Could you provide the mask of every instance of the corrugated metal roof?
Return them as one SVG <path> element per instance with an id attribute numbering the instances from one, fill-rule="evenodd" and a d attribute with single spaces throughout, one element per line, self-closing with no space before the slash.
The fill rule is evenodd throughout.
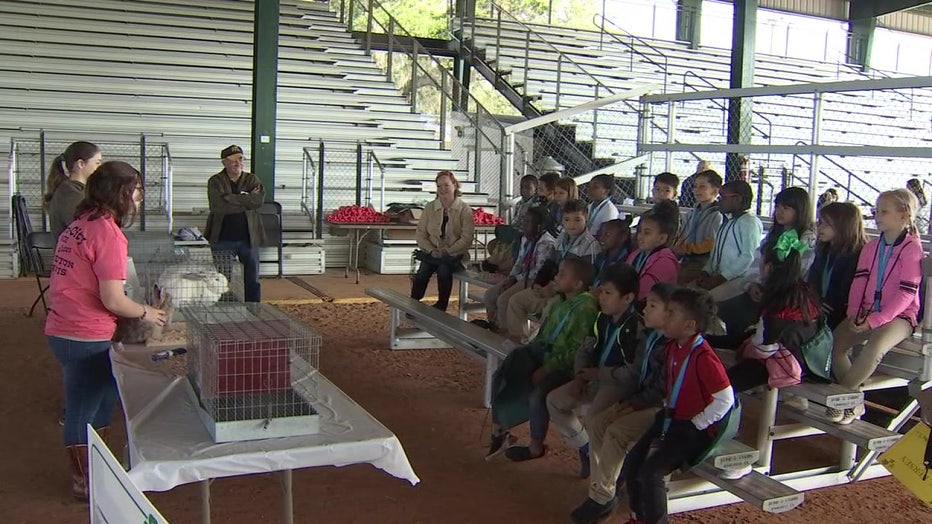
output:
<path id="1" fill-rule="evenodd" d="M 901 31 L 932 36 L 932 5 L 926 5 L 904 11 L 901 11 L 878 17 L 878 26 L 893 30 Z"/>
<path id="2" fill-rule="evenodd" d="M 847 0 L 760 0 L 759 7 L 767 9 L 832 19 L 843 20 L 847 18 Z"/>

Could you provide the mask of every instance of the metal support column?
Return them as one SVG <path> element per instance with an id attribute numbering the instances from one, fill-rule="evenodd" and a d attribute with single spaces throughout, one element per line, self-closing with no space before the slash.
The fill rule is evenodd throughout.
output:
<path id="1" fill-rule="evenodd" d="M 678 0 L 677 5 L 676 34 L 676 40 L 689 43 L 692 49 L 697 49 L 700 42 L 701 18 L 702 0 Z"/>
<path id="2" fill-rule="evenodd" d="M 740 2 L 736 2 L 734 8 L 733 36 L 731 60 L 730 88 L 746 88 L 754 86 L 754 75 L 756 32 L 756 24 L 758 0 L 747 0 Z M 753 111 L 752 100 L 745 98 L 733 98 L 729 100 L 727 144 L 751 144 Z M 726 181 L 740 179 L 741 154 L 729 153 L 726 158 Z"/>
<path id="3" fill-rule="evenodd" d="M 862 69 L 866 70 L 870 68 L 872 47 L 874 34 L 877 24 L 877 18 L 864 18 L 866 19 L 849 20 L 848 25 L 846 60 L 848 64 L 860 66 Z"/>
<path id="4" fill-rule="evenodd" d="M 147 144 L 145 134 L 140 134 L 140 151 L 139 168 L 142 188 L 144 193 L 147 185 Z M 141 232 L 146 230 L 146 204 L 144 200 L 142 206 L 138 213 L 140 228 Z"/>
<path id="5" fill-rule="evenodd" d="M 821 131 L 822 117 L 822 93 L 818 92 L 814 93 L 813 117 L 811 145 L 819 145 Z M 810 169 L 808 183 L 808 190 L 810 198 L 814 206 L 817 204 L 818 196 L 819 162 L 820 155 L 810 154 Z"/>
<path id="6" fill-rule="evenodd" d="M 278 61 L 279 23 L 280 4 L 279 0 L 266 0 L 254 4 L 253 90 L 252 95 L 251 163 L 250 170 L 258 176 L 265 188 L 266 201 L 274 201 L 275 177 L 277 83 Z"/>

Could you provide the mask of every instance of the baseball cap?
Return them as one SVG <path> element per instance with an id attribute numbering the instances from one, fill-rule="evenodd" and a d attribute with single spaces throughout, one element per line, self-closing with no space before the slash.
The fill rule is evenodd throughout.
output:
<path id="1" fill-rule="evenodd" d="M 244 155 L 243 150 L 240 146 L 236 145 L 230 145 L 221 151 L 220 158 L 224 159 L 230 156 L 238 154 L 240 155 Z"/>

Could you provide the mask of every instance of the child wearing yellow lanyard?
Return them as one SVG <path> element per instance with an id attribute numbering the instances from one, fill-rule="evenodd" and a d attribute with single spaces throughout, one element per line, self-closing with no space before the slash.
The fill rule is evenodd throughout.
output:
<path id="1" fill-rule="evenodd" d="M 510 460 L 520 461 L 542 457 L 546 450 L 544 443 L 550 419 L 546 403 L 547 393 L 572 380 L 575 353 L 591 329 L 598 313 L 596 301 L 587 291 L 594 276 L 593 266 L 586 259 L 570 258 L 561 263 L 555 282 L 558 291 L 563 298 L 552 309 L 535 339 L 528 345 L 514 348 L 493 376 L 492 391 L 492 410 L 493 432 L 487 459 L 504 452 Z M 511 446 L 513 440 L 508 433 L 509 429 L 529 420 L 531 441 L 528 446 Z"/>
<path id="2" fill-rule="evenodd" d="M 592 328 L 592 334 L 586 338 L 576 353 L 574 368 L 575 376 L 572 381 L 550 392 L 547 398 L 547 405 L 553 424 L 569 446 L 578 450 L 581 466 L 580 473 L 583 478 L 589 477 L 589 440 L 578 412 L 584 406 L 588 405 L 588 413 L 594 415 L 620 400 L 620 387 L 610 378 L 616 369 L 629 366 L 633 362 L 637 337 L 637 314 L 634 307 L 638 286 L 638 276 L 634 268 L 626 264 L 612 266 L 600 275 L 602 282 L 598 298 L 600 313 Z"/>

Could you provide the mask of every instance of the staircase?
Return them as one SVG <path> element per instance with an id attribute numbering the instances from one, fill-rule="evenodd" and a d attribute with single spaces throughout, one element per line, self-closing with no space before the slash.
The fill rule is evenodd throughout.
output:
<path id="1" fill-rule="evenodd" d="M 0 87 L 0 119 L 8 129 L 2 137 L 35 136 L 40 129 L 62 140 L 155 136 L 170 147 L 173 161 L 175 226 L 203 226 L 206 206 L 206 178 L 220 170 L 219 150 L 234 142 L 249 148 L 252 73 L 253 2 L 241 0 L 191 2 L 182 0 L 93 0 L 80 5 L 64 0 L 0 0 L 0 72 L 5 80 Z M 324 3 L 283 0 L 281 6 L 275 199 L 284 205 L 284 228 L 298 231 L 286 234 L 286 241 L 305 248 L 316 240 L 310 221 L 303 211 L 302 149 L 323 140 L 329 147 L 355 147 L 357 142 L 376 154 L 385 171 L 385 202 L 411 202 L 427 200 L 437 170 L 458 168 L 458 159 L 438 141 L 436 122 L 412 111 L 410 104 Z M 473 205 L 486 205 L 489 199 L 464 177 L 464 198 Z M 337 266 L 345 263 L 346 247 L 328 243 L 327 264 Z M 328 197 L 325 181 L 325 210 L 355 202 L 355 194 L 346 191 L 343 202 Z M 4 198 L 4 215 L 8 216 L 9 198 Z M 152 222 L 151 228 L 167 227 L 165 223 Z M 48 151 L 48 161 L 59 152 Z"/>

